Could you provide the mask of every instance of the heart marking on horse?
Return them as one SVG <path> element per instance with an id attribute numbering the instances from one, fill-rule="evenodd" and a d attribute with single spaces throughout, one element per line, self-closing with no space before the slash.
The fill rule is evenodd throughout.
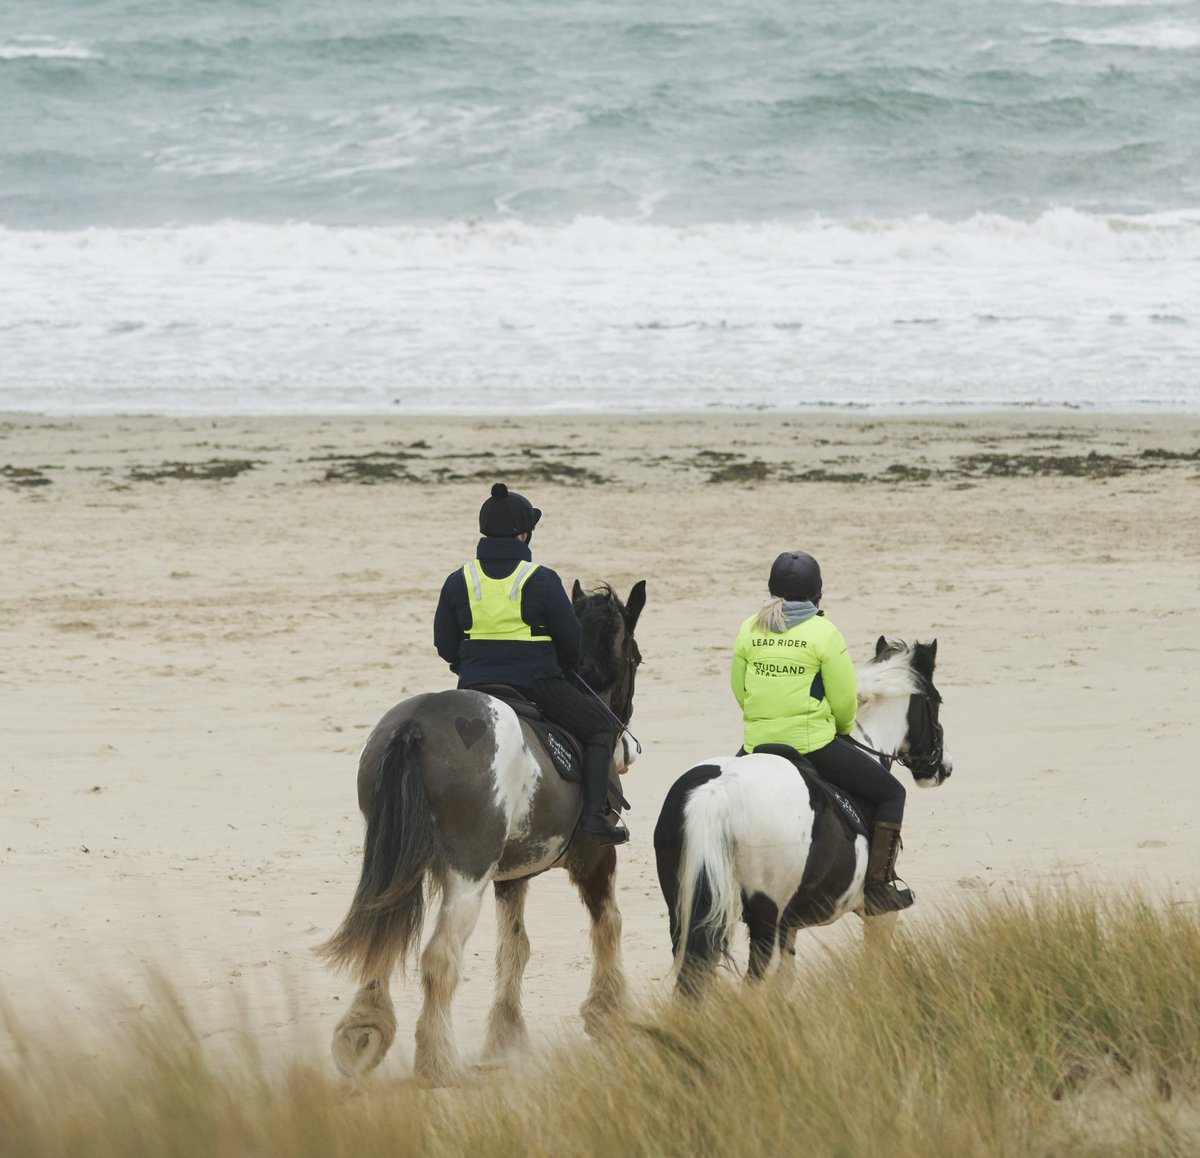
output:
<path id="1" fill-rule="evenodd" d="M 455 728 L 464 745 L 468 750 L 472 747 L 483 737 L 487 730 L 487 724 L 481 719 L 468 719 L 464 717 L 458 717 L 455 722 Z"/>

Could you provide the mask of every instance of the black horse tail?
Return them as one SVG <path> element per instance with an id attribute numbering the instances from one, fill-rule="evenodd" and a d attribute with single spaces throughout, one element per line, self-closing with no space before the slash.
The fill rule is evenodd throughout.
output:
<path id="1" fill-rule="evenodd" d="M 361 983 L 389 976 L 396 963 L 405 964 L 421 936 L 425 913 L 427 881 L 431 890 L 438 887 L 447 863 L 419 766 L 420 731 L 410 720 L 392 735 L 382 756 L 368 814 L 361 877 L 349 911 L 336 933 L 315 951 L 333 966 L 349 969 Z"/>
<path id="2" fill-rule="evenodd" d="M 742 913 L 742 894 L 734 872 L 734 840 L 727 799 L 719 784 L 709 784 L 720 776 L 720 769 L 714 765 L 702 765 L 688 771 L 669 791 L 654 835 L 660 882 L 668 904 L 675 961 L 677 990 L 684 995 L 698 994 L 717 959 L 725 954 Z"/>

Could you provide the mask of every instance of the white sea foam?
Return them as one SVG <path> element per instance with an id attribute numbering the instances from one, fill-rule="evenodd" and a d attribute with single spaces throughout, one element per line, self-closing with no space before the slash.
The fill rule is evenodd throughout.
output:
<path id="1" fill-rule="evenodd" d="M 718 224 L 675 227 L 583 217 L 566 226 L 459 222 L 433 227 L 334 227 L 301 223 L 274 225 L 238 222 L 173 229 L 46 231 L 0 229 L 0 256 L 9 268 L 50 264 L 118 264 L 143 260 L 236 268 L 334 266 L 393 268 L 426 262 L 471 264 L 505 260 L 518 266 L 530 259 L 605 268 L 645 262 L 725 259 L 734 262 L 782 264 L 922 264 L 934 262 L 1022 266 L 1060 260 L 1105 261 L 1200 260 L 1200 209 L 1141 215 L 1095 215 L 1067 208 L 1049 211 L 1030 221 L 981 213 L 954 223 L 922 215 L 901 219 L 833 219 L 817 216 L 802 224 Z"/>
<path id="2" fill-rule="evenodd" d="M 1069 404 L 1115 406 L 1139 404 L 1200 406 L 1200 314 L 1195 303 L 1195 271 L 1200 258 L 1200 211 L 1142 216 L 1094 216 L 1063 208 L 1028 222 L 987 214 L 952 223 L 929 218 L 841 221 L 818 217 L 803 225 L 716 225 L 673 228 L 586 218 L 557 228 L 507 224 L 362 229 L 235 223 L 170 230 L 0 231 L 0 327 L 8 354 L 0 367 L 0 409 L 203 410 L 543 409 L 561 407 L 675 408 L 705 406 Z"/>
<path id="3" fill-rule="evenodd" d="M 36 59 L 93 60 L 99 58 L 93 51 L 77 43 L 59 42 L 49 38 L 28 37 L 16 39 L 8 43 L 0 43 L 0 61 L 11 61 L 27 59 Z"/>
<path id="4" fill-rule="evenodd" d="M 1094 46 L 1121 47 L 1170 51 L 1187 51 L 1200 48 L 1200 28 L 1195 24 L 1182 24 L 1163 22 L 1154 22 L 1145 24 L 1122 26 L 1100 29 L 1073 29 L 1060 34 L 1060 38 Z"/>

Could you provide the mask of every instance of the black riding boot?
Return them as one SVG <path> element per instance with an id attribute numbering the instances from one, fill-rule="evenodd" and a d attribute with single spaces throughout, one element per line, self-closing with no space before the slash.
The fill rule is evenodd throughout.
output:
<path id="1" fill-rule="evenodd" d="M 623 843 L 629 839 L 628 828 L 615 826 L 609 819 L 607 805 L 609 774 L 612 752 L 606 744 L 588 744 L 585 749 L 583 765 L 583 811 L 580 828 L 588 837 L 602 844 L 615 845 Z"/>
<path id="2" fill-rule="evenodd" d="M 895 864 L 900 846 L 900 824 L 889 821 L 880 821 L 873 824 L 864 889 L 864 906 L 866 915 L 871 916 L 902 910 L 912 905 L 915 898 L 910 888 L 898 886 L 894 871 Z"/>

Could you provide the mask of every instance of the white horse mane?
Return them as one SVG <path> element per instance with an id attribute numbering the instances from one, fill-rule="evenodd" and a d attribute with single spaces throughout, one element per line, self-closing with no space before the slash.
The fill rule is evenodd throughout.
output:
<path id="1" fill-rule="evenodd" d="M 860 707 L 880 698 L 904 697 L 920 693 L 922 689 L 920 678 L 910 665 L 912 647 L 902 650 L 877 663 L 872 661 L 857 667 L 858 683 L 858 700 Z"/>

